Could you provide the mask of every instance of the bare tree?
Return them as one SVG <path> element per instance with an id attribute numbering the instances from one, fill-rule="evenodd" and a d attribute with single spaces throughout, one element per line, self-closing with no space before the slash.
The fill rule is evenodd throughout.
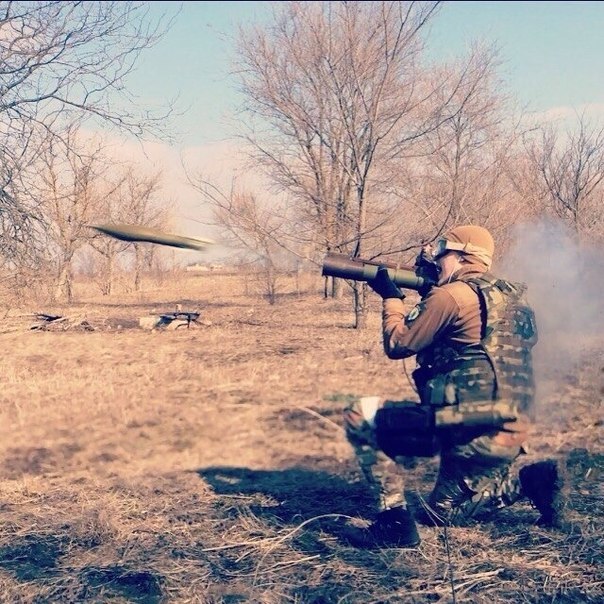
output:
<path id="1" fill-rule="evenodd" d="M 16 147 L 9 152 L 0 145 L 0 265 L 5 269 L 14 269 L 16 265 L 32 268 L 36 263 L 41 249 L 37 235 L 41 232 L 41 216 L 38 200 L 31 202 L 31 196 L 23 194 L 32 190 L 31 181 L 35 172 L 32 168 L 36 155 L 30 153 L 29 146 L 30 141 L 23 137 L 21 148 Z"/>
<path id="2" fill-rule="evenodd" d="M 129 248 L 133 249 L 135 289 L 139 289 L 144 257 L 150 251 L 152 256 L 154 246 L 129 245 L 98 235 L 89 226 L 96 222 L 126 222 L 164 229 L 170 209 L 156 197 L 161 183 L 161 174 L 148 176 L 137 173 L 133 166 L 117 164 L 107 153 L 100 138 L 83 137 L 78 124 L 74 124 L 59 137 L 49 137 L 37 161 L 37 178 L 32 181 L 31 198 L 40 200 L 39 213 L 44 216 L 44 255 L 53 267 L 55 274 L 55 298 L 71 302 L 73 298 L 73 285 L 75 266 L 80 258 L 82 249 L 89 243 L 104 259 L 104 273 L 102 289 L 106 294 L 111 291 L 115 261 L 118 254 Z"/>
<path id="3" fill-rule="evenodd" d="M 270 28 L 252 30 L 243 34 L 239 50 L 242 87 L 246 98 L 245 119 L 250 128 L 247 138 L 253 149 L 252 155 L 278 189 L 287 191 L 296 207 L 299 238 L 309 241 L 319 232 L 321 251 L 337 250 L 362 255 L 380 252 L 384 228 L 399 209 L 391 192 L 397 181 L 402 186 L 409 157 L 416 153 L 417 142 L 456 116 L 472 95 L 463 93 L 480 85 L 486 75 L 480 63 L 471 59 L 453 69 L 428 68 L 423 59 L 423 31 L 437 11 L 439 2 L 382 1 L 378 2 L 291 2 L 279 4 Z M 361 328 L 365 318 L 365 288 L 354 282 L 355 322 Z"/>
<path id="4" fill-rule="evenodd" d="M 528 155 L 536 172 L 539 194 L 545 201 L 546 207 L 556 215 L 566 221 L 577 235 L 603 237 L 604 230 L 604 127 L 593 127 L 584 116 L 579 116 L 576 128 L 563 132 L 550 124 L 542 127 L 538 130 L 537 136 L 527 141 Z"/>
<path id="5" fill-rule="evenodd" d="M 137 172 L 133 166 L 126 165 L 114 167 L 102 183 L 102 197 L 97 210 L 102 222 L 136 224 L 162 229 L 167 226 L 170 215 L 170 205 L 161 201 L 158 196 L 161 186 L 161 174 L 148 175 Z M 151 266 L 155 253 L 153 245 L 125 242 L 102 235 L 97 235 L 89 240 L 91 247 L 102 257 L 102 265 L 100 277 L 101 291 L 104 295 L 112 294 L 119 257 L 127 251 L 132 251 L 134 258 L 133 270 L 135 291 L 139 291 L 141 283 L 142 271 L 145 265 Z"/>
<path id="6" fill-rule="evenodd" d="M 133 167 L 128 167 L 122 185 L 124 190 L 121 198 L 124 204 L 121 214 L 126 222 L 145 226 L 162 230 L 168 227 L 171 211 L 170 204 L 164 202 L 157 197 L 161 187 L 162 174 L 158 173 L 148 176 L 137 173 Z M 132 243 L 134 258 L 133 275 L 135 292 L 141 290 L 142 274 L 145 267 L 150 268 L 153 264 L 154 258 L 158 248 L 153 245 Z"/>
<path id="7" fill-rule="evenodd" d="M 132 243 L 123 241 L 102 235 L 96 235 L 90 239 L 90 246 L 103 258 L 99 277 L 101 293 L 109 296 L 113 291 L 118 258 L 121 254 L 131 247 Z M 128 195 L 125 185 L 125 174 L 115 174 L 113 182 L 108 181 L 103 184 L 103 190 L 102 199 L 99 205 L 99 215 L 103 217 L 103 222 L 110 223 L 126 223 Z"/>
<path id="8" fill-rule="evenodd" d="M 2 41 L 0 48 L 0 111 L 4 131 L 14 128 L 18 131 L 23 123 L 35 123 L 51 129 L 69 113 L 68 122 L 75 116 L 96 116 L 104 122 L 131 133 L 142 135 L 161 126 L 163 116 L 154 116 L 139 108 L 125 86 L 124 78 L 132 69 L 141 51 L 157 42 L 165 31 L 161 22 L 150 22 L 147 2 L 89 2 L 48 0 L 43 2 L 0 1 L 0 29 Z"/>
<path id="9" fill-rule="evenodd" d="M 254 262 L 259 265 L 264 279 L 265 291 L 270 305 L 276 302 L 278 276 L 283 264 L 284 257 L 288 256 L 289 250 L 288 243 L 292 241 L 291 222 L 284 211 L 279 212 L 274 204 L 264 203 L 255 195 L 238 189 L 235 182 L 228 193 L 209 182 L 199 178 L 189 183 L 202 195 L 204 200 L 212 208 L 214 220 L 213 225 L 221 231 L 221 240 L 232 248 L 242 250 L 252 255 Z"/>
<path id="10" fill-rule="evenodd" d="M 367 2 L 363 3 L 290 2 L 279 6 L 270 31 L 256 30 L 245 35 L 240 46 L 242 85 L 247 98 L 246 117 L 259 118 L 252 123 L 256 128 L 247 135 L 255 151 L 254 158 L 266 167 L 270 179 L 279 187 L 289 192 L 299 204 L 301 222 L 306 223 L 302 233 L 312 236 L 318 227 L 321 233 L 323 250 L 350 249 L 361 242 L 360 232 L 364 220 L 367 178 L 375 159 L 376 148 L 396 127 L 397 123 L 415 109 L 415 103 L 405 95 L 400 95 L 400 78 L 405 67 L 409 68 L 410 80 L 418 76 L 417 55 L 421 47 L 418 33 L 434 11 L 438 3 Z M 357 221 L 353 209 L 356 199 Z"/>
<path id="11" fill-rule="evenodd" d="M 166 30 L 163 18 L 155 22 L 149 18 L 149 4 L 142 2 L 89 2 L 48 0 L 42 2 L 0 1 L 0 165 L 9 166 L 9 173 L 3 173 L 0 182 L 0 215 L 2 222 L 0 254 L 16 256 L 16 243 L 22 242 L 19 252 L 24 255 L 34 247 L 36 219 L 43 218 L 36 213 L 36 205 L 28 206 L 21 197 L 24 187 L 20 187 L 20 180 L 27 178 L 18 173 L 30 166 L 47 138 L 60 136 L 66 125 L 77 119 L 99 121 L 122 132 L 138 136 L 163 133 L 168 108 L 160 114 L 143 109 L 129 92 L 125 81 L 141 52 L 158 41 Z"/>
<path id="12" fill-rule="evenodd" d="M 55 297 L 71 302 L 73 298 L 74 259 L 77 253 L 90 239 L 92 234 L 88 226 L 99 215 L 101 202 L 101 183 L 108 165 L 100 142 L 83 141 L 76 126 L 72 126 L 60 138 L 50 137 L 40 156 L 38 178 L 35 182 L 35 189 L 32 196 L 44 200 L 41 204 L 41 211 L 45 217 L 47 250 L 47 255 L 51 256 L 56 272 L 56 282 Z"/>
<path id="13" fill-rule="evenodd" d="M 451 109 L 457 104 L 458 109 L 436 129 L 425 136 L 417 145 L 421 153 L 408 177 L 413 181 L 401 191 L 402 204 L 408 208 L 403 221 L 395 222 L 397 234 L 408 233 L 410 239 L 431 241 L 451 226 L 466 223 L 478 223 L 488 228 L 501 246 L 507 239 L 510 226 L 527 213 L 526 203 L 515 182 L 522 133 L 521 122 L 497 77 L 497 53 L 495 49 L 475 47 L 463 63 L 475 73 L 459 87 L 449 102 Z"/>

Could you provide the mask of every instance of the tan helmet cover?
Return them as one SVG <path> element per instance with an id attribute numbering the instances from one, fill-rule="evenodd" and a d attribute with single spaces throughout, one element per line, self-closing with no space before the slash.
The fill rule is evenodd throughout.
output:
<path id="1" fill-rule="evenodd" d="M 446 249 L 456 251 L 475 258 L 483 264 L 489 269 L 492 263 L 494 252 L 494 242 L 493 238 L 488 230 L 482 227 L 473 225 L 464 225 L 453 228 L 442 237 L 446 240 Z"/>

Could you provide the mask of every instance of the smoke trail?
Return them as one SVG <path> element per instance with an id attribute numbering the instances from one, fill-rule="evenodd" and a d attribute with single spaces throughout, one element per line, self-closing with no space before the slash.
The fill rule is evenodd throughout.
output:
<path id="1" fill-rule="evenodd" d="M 604 304 L 602 300 L 604 276 L 604 255 L 601 250 L 580 243 L 570 230 L 560 221 L 549 220 L 531 224 L 518 224 L 513 233 L 514 241 L 500 268 L 500 273 L 511 280 L 527 283 L 529 301 L 535 312 L 539 334 L 539 341 L 534 350 L 535 369 L 540 399 L 544 394 L 544 380 L 556 382 L 568 376 L 587 352 L 604 349 Z"/>

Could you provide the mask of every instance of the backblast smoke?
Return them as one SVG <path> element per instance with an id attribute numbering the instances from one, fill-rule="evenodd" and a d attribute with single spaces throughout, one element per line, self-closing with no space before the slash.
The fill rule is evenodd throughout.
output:
<path id="1" fill-rule="evenodd" d="M 544 394 L 544 386 L 546 382 L 554 387 L 556 382 L 566 378 L 576 370 L 580 362 L 589 357 L 591 353 L 600 354 L 604 343 L 604 305 L 602 301 L 604 290 L 604 254 L 594 246 L 580 243 L 578 237 L 560 221 L 550 220 L 537 223 L 518 225 L 513 234 L 513 242 L 509 251 L 495 272 L 511 280 L 525 282 L 528 287 L 528 299 L 535 312 L 539 333 L 539 341 L 534 350 L 534 358 L 539 400 Z"/>

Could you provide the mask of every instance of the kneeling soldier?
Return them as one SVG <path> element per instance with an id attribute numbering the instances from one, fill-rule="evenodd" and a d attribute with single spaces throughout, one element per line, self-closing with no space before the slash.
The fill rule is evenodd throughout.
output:
<path id="1" fill-rule="evenodd" d="M 527 439 L 534 393 L 532 349 L 538 339 L 534 315 L 525 298 L 525 285 L 496 278 L 489 273 L 494 251 L 493 237 L 482 227 L 469 225 L 453 228 L 428 251 L 439 270 L 439 281 L 406 316 L 401 292 L 382 266 L 369 284 L 383 299 L 383 342 L 386 355 L 393 360 L 417 355 L 417 366 L 413 376 L 421 402 L 385 401 L 373 396 L 361 399 L 345 410 L 347 436 L 355 450 L 364 475 L 379 501 L 379 513 L 370 528 L 357 531 L 352 539 L 359 546 L 415 547 L 420 541 L 414 518 L 407 508 L 396 460 L 402 457 L 429 457 L 441 454 L 438 478 L 428 499 L 423 521 L 439 524 L 458 524 L 507 506 L 527 496 L 540 513 L 540 523 L 557 526 L 562 517 L 561 472 L 553 459 L 523 467 L 517 476 L 509 472 Z"/>

